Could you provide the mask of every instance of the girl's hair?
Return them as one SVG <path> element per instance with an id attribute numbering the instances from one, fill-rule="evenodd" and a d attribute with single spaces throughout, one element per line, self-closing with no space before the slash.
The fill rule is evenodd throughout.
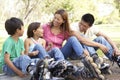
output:
<path id="1" fill-rule="evenodd" d="M 70 31 L 70 28 L 68 19 L 68 15 L 66 11 L 64 9 L 60 9 L 56 11 L 54 15 L 56 14 L 60 14 L 63 19 L 64 23 L 63 22 L 60 28 L 63 33 L 68 33 L 69 35 Z M 51 28 L 53 25 L 53 20 L 51 23 Z"/>
<path id="2" fill-rule="evenodd" d="M 34 33 L 33 34 L 33 30 L 37 30 L 40 26 L 40 23 L 38 22 L 34 22 L 30 24 L 29 24 L 27 32 L 27 36 L 28 38 L 33 37 Z"/>

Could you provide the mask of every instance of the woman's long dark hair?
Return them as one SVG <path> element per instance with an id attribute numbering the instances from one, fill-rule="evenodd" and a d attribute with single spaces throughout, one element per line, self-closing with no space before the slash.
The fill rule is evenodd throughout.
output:
<path id="1" fill-rule="evenodd" d="M 60 14 L 64 21 L 64 24 L 63 22 L 60 28 L 62 32 L 66 34 L 66 32 L 69 36 L 71 30 L 70 29 L 69 23 L 68 16 L 67 12 L 63 9 L 59 9 L 61 10 L 57 10 L 54 15 L 56 14 Z M 51 23 L 51 27 L 55 26 L 53 24 L 53 20 Z"/>

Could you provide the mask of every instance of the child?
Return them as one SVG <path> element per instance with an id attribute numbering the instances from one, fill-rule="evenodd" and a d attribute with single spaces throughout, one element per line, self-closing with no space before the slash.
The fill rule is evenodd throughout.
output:
<path id="1" fill-rule="evenodd" d="M 42 38 L 43 36 L 43 31 L 42 27 L 41 27 L 39 22 L 35 22 L 31 23 L 28 27 L 27 34 L 28 38 L 24 40 L 26 41 L 24 42 L 25 46 L 25 54 L 29 55 L 31 58 L 38 58 L 42 59 L 46 58 L 50 58 L 51 57 L 56 59 L 54 60 L 64 60 L 64 57 L 61 51 L 57 48 L 53 48 L 52 50 L 48 51 L 49 46 L 47 49 L 48 52 L 46 52 L 45 47 L 46 43 L 44 39 Z"/>
<path id="2" fill-rule="evenodd" d="M 2 58 L 3 72 L 4 72 L 9 75 L 13 75 L 17 74 L 18 76 L 22 77 L 26 76 L 27 70 L 26 72 L 27 67 L 31 61 L 31 60 L 28 56 L 24 55 L 22 55 L 24 50 L 24 45 L 23 41 L 18 37 L 21 37 L 23 35 L 24 31 L 23 23 L 20 19 L 13 17 L 11 18 L 7 20 L 6 20 L 5 24 L 5 28 L 8 34 L 10 35 L 6 40 L 3 45 L 2 50 Z"/>

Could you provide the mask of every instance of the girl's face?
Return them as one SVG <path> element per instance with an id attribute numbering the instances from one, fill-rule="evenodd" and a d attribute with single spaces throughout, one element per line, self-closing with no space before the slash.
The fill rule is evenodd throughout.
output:
<path id="1" fill-rule="evenodd" d="M 64 22 L 64 21 L 61 15 L 59 14 L 55 14 L 53 20 L 53 24 L 56 28 L 57 27 L 61 26 Z"/>
<path id="2" fill-rule="evenodd" d="M 33 30 L 34 35 L 35 37 L 35 35 L 39 37 L 43 37 L 43 30 L 41 26 L 40 26 L 35 30 Z"/>

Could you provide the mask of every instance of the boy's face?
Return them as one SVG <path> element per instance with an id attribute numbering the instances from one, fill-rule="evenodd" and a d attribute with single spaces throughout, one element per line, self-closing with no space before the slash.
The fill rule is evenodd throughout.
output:
<path id="1" fill-rule="evenodd" d="M 23 36 L 24 31 L 24 27 L 22 26 L 21 25 L 21 29 L 17 29 L 17 32 L 19 36 Z"/>
<path id="2" fill-rule="evenodd" d="M 89 23 L 86 22 L 82 20 L 79 22 L 79 31 L 82 32 L 86 32 L 89 27 L 90 29 Z"/>

